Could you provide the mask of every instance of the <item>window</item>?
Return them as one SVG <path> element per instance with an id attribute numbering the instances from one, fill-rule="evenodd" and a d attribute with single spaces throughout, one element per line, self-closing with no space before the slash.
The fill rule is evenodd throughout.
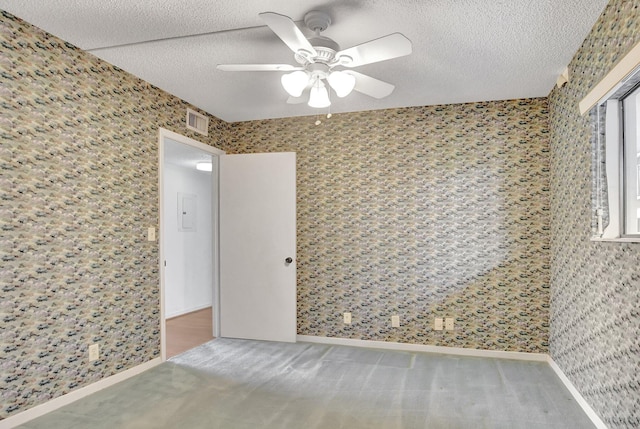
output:
<path id="1" fill-rule="evenodd" d="M 623 236 L 640 235 L 640 86 L 637 86 L 634 90 L 622 99 L 623 119 L 624 129 L 622 141 L 623 141 L 623 188 L 624 192 L 623 205 Z"/>
<path id="2" fill-rule="evenodd" d="M 579 104 L 581 114 L 589 113 L 593 130 L 592 137 L 592 240 L 640 242 L 640 41 L 589 91 Z"/>
<path id="3" fill-rule="evenodd" d="M 636 67 L 631 73 L 611 88 L 591 110 L 590 115 L 593 128 L 592 144 L 593 154 L 593 194 L 592 198 L 594 221 L 592 226 L 593 240 L 640 241 L 640 68 Z"/>

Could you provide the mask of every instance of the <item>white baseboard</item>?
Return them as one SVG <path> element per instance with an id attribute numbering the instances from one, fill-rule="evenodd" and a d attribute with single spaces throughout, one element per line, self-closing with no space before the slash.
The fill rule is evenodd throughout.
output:
<path id="1" fill-rule="evenodd" d="M 182 309 L 176 312 L 170 313 L 165 316 L 167 320 L 173 318 L 188 314 L 197 311 L 212 307 L 212 303 L 208 303 L 210 304 L 206 304 L 193 307 L 186 309 Z"/>
<path id="2" fill-rule="evenodd" d="M 9 429 L 27 422 L 76 401 L 89 395 L 139 374 L 160 364 L 162 358 L 156 358 L 147 362 L 114 375 L 100 380 L 87 386 L 80 388 L 62 396 L 53 399 L 43 404 L 35 406 L 16 415 L 0 420 L 0 429 Z"/>
<path id="3" fill-rule="evenodd" d="M 548 362 L 548 354 L 485 350 L 448 347 L 391 342 L 340 338 L 298 335 L 296 341 L 326 344 L 373 348 L 402 351 L 422 352 L 465 356 L 476 357 L 487 357 L 507 359 Z"/>
<path id="4" fill-rule="evenodd" d="M 574 398 L 594 424 L 597 429 L 608 429 L 606 425 L 588 403 L 552 358 L 549 355 L 548 360 L 549 364 L 556 374 L 571 393 Z"/>

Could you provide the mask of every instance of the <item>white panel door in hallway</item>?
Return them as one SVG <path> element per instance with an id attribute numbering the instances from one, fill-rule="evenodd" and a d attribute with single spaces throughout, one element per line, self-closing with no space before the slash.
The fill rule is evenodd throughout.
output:
<path id="1" fill-rule="evenodd" d="M 220 155 L 220 195 L 220 335 L 224 337 L 293 342 L 296 336 L 296 187 L 295 153 L 265 153 L 261 154 Z"/>

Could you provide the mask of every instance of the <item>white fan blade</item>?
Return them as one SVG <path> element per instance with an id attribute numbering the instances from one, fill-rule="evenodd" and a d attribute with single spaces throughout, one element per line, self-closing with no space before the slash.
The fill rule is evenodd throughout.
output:
<path id="1" fill-rule="evenodd" d="M 356 82 L 354 90 L 377 99 L 383 98 L 391 94 L 395 88 L 395 86 L 388 83 L 354 71 L 346 71 L 356 77 Z"/>
<path id="2" fill-rule="evenodd" d="M 355 67 L 400 57 L 411 54 L 412 50 L 412 44 L 410 40 L 400 33 L 394 33 L 341 51 L 336 54 L 336 58 L 347 57 L 352 61 L 345 61 L 340 64 L 346 67 Z"/>
<path id="3" fill-rule="evenodd" d="M 287 100 L 287 104 L 301 104 L 307 102 L 309 97 L 305 94 L 301 95 L 303 96 L 297 97 L 292 97 L 290 96 Z"/>
<path id="4" fill-rule="evenodd" d="M 259 15 L 273 32 L 296 54 L 299 50 L 304 50 L 316 57 L 317 53 L 310 43 L 291 18 L 272 12 L 265 12 L 259 14 Z"/>
<path id="5" fill-rule="evenodd" d="M 286 72 L 290 71 L 303 70 L 303 68 L 294 66 L 287 64 L 219 64 L 216 68 L 223 71 L 281 71 Z"/>

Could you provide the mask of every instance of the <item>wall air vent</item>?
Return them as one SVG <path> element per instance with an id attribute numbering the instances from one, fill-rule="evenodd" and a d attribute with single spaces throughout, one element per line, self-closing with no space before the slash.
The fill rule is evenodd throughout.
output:
<path id="1" fill-rule="evenodd" d="M 209 120 L 206 116 L 194 111 L 190 109 L 187 109 L 186 125 L 188 129 L 192 130 L 196 132 L 204 135 L 208 135 L 208 128 Z"/>

